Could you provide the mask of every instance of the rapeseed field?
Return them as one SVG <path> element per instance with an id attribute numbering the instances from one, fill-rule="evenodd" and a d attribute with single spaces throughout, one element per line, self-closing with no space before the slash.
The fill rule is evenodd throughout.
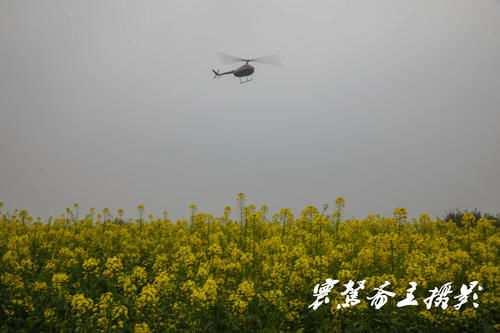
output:
<path id="1" fill-rule="evenodd" d="M 415 219 L 409 219 L 405 208 L 396 208 L 392 217 L 370 215 L 363 219 L 348 219 L 343 216 L 344 198 L 338 198 L 331 213 L 325 208 L 307 207 L 296 217 L 286 208 L 271 216 L 266 205 L 259 209 L 247 203 L 244 194 L 239 194 L 235 210 L 227 206 L 219 217 L 198 212 L 192 204 L 190 219 L 169 220 L 166 210 L 161 217 L 144 216 L 144 206 L 139 204 L 135 219 L 126 218 L 124 210 L 81 213 L 78 203 L 59 218 L 35 219 L 25 210 L 8 211 L 0 206 L 0 332 L 13 332 L 305 332 L 435 332 L 494 332 L 500 329 L 499 264 L 500 234 L 496 221 L 465 214 L 462 228 L 450 221 L 432 220 L 426 213 Z M 411 287 L 410 281 L 416 286 L 412 292 L 416 305 L 399 306 Z M 379 309 L 373 304 L 374 296 L 382 289 L 389 292 L 377 298 Z M 469 288 L 468 298 L 459 297 Z"/>

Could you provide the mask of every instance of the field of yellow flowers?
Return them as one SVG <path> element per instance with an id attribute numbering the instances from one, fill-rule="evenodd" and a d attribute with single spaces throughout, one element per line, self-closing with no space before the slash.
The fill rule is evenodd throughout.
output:
<path id="1" fill-rule="evenodd" d="M 166 212 L 160 217 L 144 217 L 144 207 L 140 204 L 136 220 L 125 219 L 123 209 L 113 214 L 106 208 L 98 215 L 93 208 L 87 215 L 81 213 L 77 203 L 58 218 L 45 220 L 34 219 L 25 210 L 9 212 L 0 207 L 0 332 L 61 332 L 223 332 L 232 331 L 255 332 L 337 332 L 406 331 L 493 332 L 500 329 L 499 265 L 500 233 L 494 221 L 465 214 L 462 228 L 451 222 L 433 221 L 426 213 L 417 219 L 408 219 L 405 208 L 397 208 L 391 218 L 369 215 L 363 220 L 343 218 L 344 199 L 337 198 L 332 215 L 309 205 L 298 217 L 285 208 L 271 217 L 266 206 L 259 209 L 246 203 L 244 194 L 239 194 L 235 210 L 226 207 L 221 218 L 201 213 L 192 204 L 190 220 L 170 221 Z M 384 297 L 386 302 L 377 310 L 368 298 L 375 295 L 386 280 L 390 283 L 383 289 L 395 294 Z M 453 306 L 458 303 L 462 285 L 468 286 L 474 281 L 479 282 L 459 310 Z M 406 297 L 411 281 L 417 284 L 413 294 L 417 305 L 398 307 L 397 303 Z M 450 281 L 452 292 L 439 296 L 427 307 L 426 298 Z M 328 290 L 328 298 L 313 295 L 328 279 L 338 280 L 337 284 Z M 364 288 L 359 288 L 355 294 L 344 292 L 350 280 L 356 283 L 364 280 Z M 321 303 L 315 311 L 311 306 L 316 300 Z"/>

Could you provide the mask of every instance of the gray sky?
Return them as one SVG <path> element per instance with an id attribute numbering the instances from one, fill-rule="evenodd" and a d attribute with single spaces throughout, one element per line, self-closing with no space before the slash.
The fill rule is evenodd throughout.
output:
<path id="1" fill-rule="evenodd" d="M 166 208 L 172 218 L 188 216 L 190 203 L 196 203 L 200 211 L 222 215 L 224 205 L 235 206 L 236 194 L 245 191 L 249 204 L 267 204 L 273 213 L 286 206 L 297 214 L 307 205 L 332 204 L 337 196 L 346 197 L 346 215 L 363 217 L 372 212 L 390 216 L 395 207 L 406 207 L 413 218 L 427 212 L 434 216 L 453 208 L 476 208 L 491 212 L 500 211 L 500 3 L 494 0 L 332 0 L 324 1 L 272 0 L 236 1 L 232 0 L 126 1 L 39 1 L 1 0 L 0 7 L 0 199 L 9 209 L 24 208 L 36 216 L 58 215 L 76 201 L 84 208 L 124 208 L 128 216 L 135 216 L 137 204 L 144 203 L 147 213 L 158 215 Z M 221 65 L 216 53 L 220 51 L 245 58 L 277 53 L 285 66 L 281 69 L 257 63 L 253 82 L 241 85 L 234 76 L 212 81 L 211 68 L 232 69 Z"/>

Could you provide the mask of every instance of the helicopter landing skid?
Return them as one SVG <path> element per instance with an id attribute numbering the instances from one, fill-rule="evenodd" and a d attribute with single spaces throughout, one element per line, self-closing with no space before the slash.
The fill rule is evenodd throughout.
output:
<path id="1" fill-rule="evenodd" d="M 242 81 L 240 77 L 240 84 L 249 82 L 253 80 L 254 79 L 248 78 L 246 80 Z"/>

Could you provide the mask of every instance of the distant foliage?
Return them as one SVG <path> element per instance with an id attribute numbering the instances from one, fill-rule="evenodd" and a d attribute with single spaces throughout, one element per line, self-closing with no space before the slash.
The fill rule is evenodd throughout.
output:
<path id="1" fill-rule="evenodd" d="M 488 213 L 482 213 L 477 209 L 475 209 L 470 212 L 467 210 L 461 210 L 458 209 L 447 212 L 443 219 L 446 222 L 451 221 L 460 227 L 463 227 L 463 220 L 464 214 L 468 213 L 474 216 L 474 220 L 478 222 L 481 218 L 485 218 L 489 220 L 494 221 L 496 226 L 500 226 L 500 214 L 495 215 Z"/>

